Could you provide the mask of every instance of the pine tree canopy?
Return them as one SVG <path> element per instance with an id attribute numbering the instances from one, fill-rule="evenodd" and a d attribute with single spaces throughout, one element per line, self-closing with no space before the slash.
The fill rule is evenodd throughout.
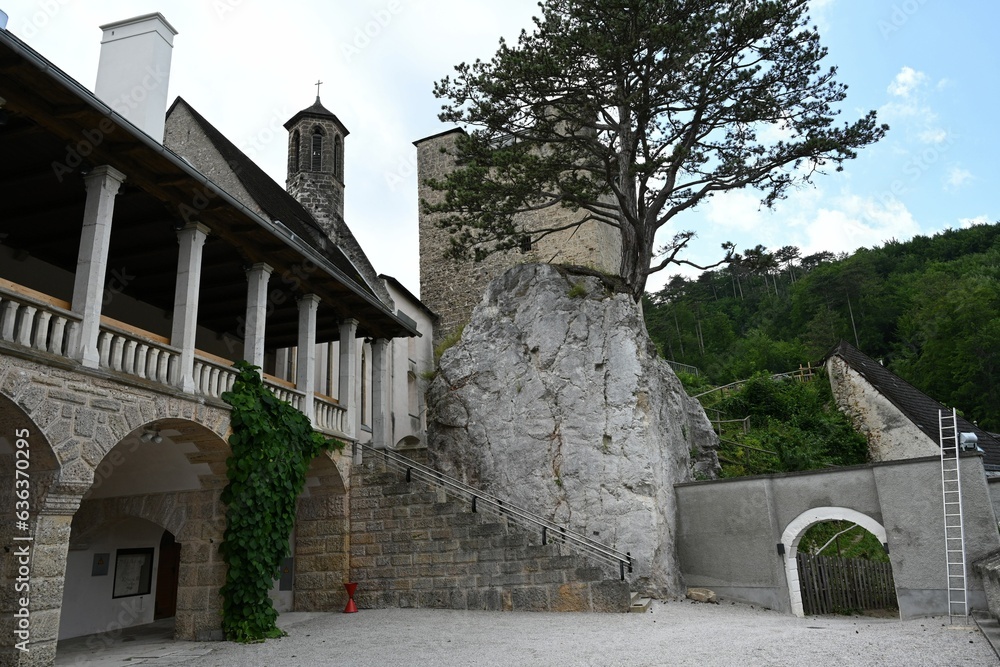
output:
<path id="1" fill-rule="evenodd" d="M 445 101 L 440 119 L 466 128 L 455 146 L 456 170 L 428 184 L 444 194 L 437 203 L 423 202 L 424 211 L 441 213 L 440 224 L 452 233 L 449 255 L 480 257 L 593 220 L 619 229 L 622 242 L 620 275 L 632 298 L 641 299 L 648 276 L 673 264 L 692 264 L 681 254 L 696 232 L 682 231 L 680 215 L 718 192 L 750 187 L 758 190 L 766 207 L 783 198 L 788 188 L 856 156 L 858 149 L 878 141 L 889 127 L 877 123 L 874 110 L 849 124 L 834 122 L 847 87 L 836 80 L 837 68 L 821 66 L 826 53 L 816 29 L 810 26 L 806 0 L 545 0 L 532 32 L 522 31 L 515 47 L 502 41 L 492 60 L 457 65 L 455 74 L 436 83 L 435 95 Z M 520 213 L 560 206 L 581 212 L 577 221 L 521 228 Z M 669 239 L 657 246 L 655 239 L 660 229 Z"/>

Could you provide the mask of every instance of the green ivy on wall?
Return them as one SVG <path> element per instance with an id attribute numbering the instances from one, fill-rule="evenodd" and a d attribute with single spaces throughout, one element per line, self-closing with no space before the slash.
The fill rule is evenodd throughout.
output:
<path id="1" fill-rule="evenodd" d="M 297 497 L 302 491 L 310 461 L 324 450 L 344 448 L 345 443 L 325 438 L 313 430 L 308 418 L 288 403 L 277 399 L 263 383 L 256 367 L 243 360 L 234 364 L 239 373 L 232 390 L 221 395 L 232 406 L 230 446 L 233 453 L 227 461 L 228 483 L 220 497 L 227 506 L 227 525 L 220 551 L 228 566 L 226 581 L 220 592 L 223 597 L 223 629 L 227 639 L 240 642 L 257 642 L 284 634 L 276 625 L 277 613 L 268 594 L 279 574 L 281 561 L 289 554 L 289 537 L 294 526 Z"/>

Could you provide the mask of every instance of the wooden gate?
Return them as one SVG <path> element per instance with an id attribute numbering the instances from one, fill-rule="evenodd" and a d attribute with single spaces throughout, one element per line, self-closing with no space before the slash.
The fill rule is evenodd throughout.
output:
<path id="1" fill-rule="evenodd" d="M 890 563 L 870 561 L 862 559 L 815 556 L 800 553 L 796 558 L 804 613 L 808 615 L 849 612 L 870 609 L 898 608 Z"/>

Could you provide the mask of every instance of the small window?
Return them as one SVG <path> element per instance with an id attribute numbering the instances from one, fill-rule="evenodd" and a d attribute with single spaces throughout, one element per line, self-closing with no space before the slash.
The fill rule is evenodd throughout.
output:
<path id="1" fill-rule="evenodd" d="M 318 127 L 313 133 L 311 147 L 311 171 L 322 171 L 323 137 L 321 131 Z"/>
<path id="2" fill-rule="evenodd" d="M 532 240 L 530 235 L 523 235 L 520 239 L 520 251 L 523 253 L 529 252 L 532 248 Z"/>
<path id="3" fill-rule="evenodd" d="M 301 139 L 299 131 L 297 130 L 292 134 L 289 167 L 289 174 L 297 172 L 301 170 L 300 155 L 300 143 Z"/>
<path id="4" fill-rule="evenodd" d="M 334 170 L 335 176 L 342 181 L 344 177 L 344 163 L 343 140 L 338 134 L 334 141 Z"/>

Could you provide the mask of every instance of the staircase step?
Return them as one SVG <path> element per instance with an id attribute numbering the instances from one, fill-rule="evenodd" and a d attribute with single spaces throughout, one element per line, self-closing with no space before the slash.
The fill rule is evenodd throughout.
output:
<path id="1" fill-rule="evenodd" d="M 641 597 L 637 592 L 630 592 L 630 602 L 629 613 L 646 613 L 650 608 L 652 603 L 652 599 L 647 597 Z"/>

